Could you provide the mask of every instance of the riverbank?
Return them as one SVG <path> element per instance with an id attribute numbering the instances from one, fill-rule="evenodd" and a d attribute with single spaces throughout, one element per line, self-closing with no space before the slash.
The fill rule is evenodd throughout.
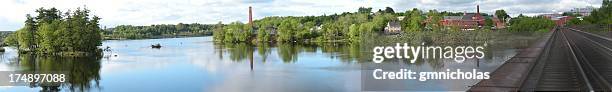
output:
<path id="1" fill-rule="evenodd" d="M 172 38 L 178 38 L 195 37 L 201 37 L 212 36 L 212 34 L 205 34 L 201 35 L 169 35 L 155 36 L 140 38 L 134 38 L 118 37 L 113 37 L 105 36 L 103 40 L 132 40 L 149 39 L 155 39 Z"/>

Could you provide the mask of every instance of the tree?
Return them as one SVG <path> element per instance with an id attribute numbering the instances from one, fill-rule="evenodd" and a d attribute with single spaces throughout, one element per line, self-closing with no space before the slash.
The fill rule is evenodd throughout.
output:
<path id="1" fill-rule="evenodd" d="M 100 18 L 96 16 L 89 18 L 89 10 L 85 8 L 77 8 L 74 12 L 66 11 L 62 17 L 61 13 L 56 8 L 47 9 L 41 8 L 35 11 L 40 15 L 33 17 L 26 15 L 26 19 L 25 26 L 16 32 L 12 37 L 16 38 L 18 46 L 20 51 L 41 53 L 42 54 L 60 55 L 64 53 L 76 53 L 95 52 L 101 44 L 101 30 L 98 23 Z"/>
<path id="2" fill-rule="evenodd" d="M 278 32 L 277 41 L 281 42 L 285 42 L 294 41 L 296 40 L 294 36 L 295 36 L 296 32 L 295 32 L 299 25 L 297 20 L 293 18 L 288 18 L 290 19 L 283 20 L 279 26 Z"/>
<path id="3" fill-rule="evenodd" d="M 505 10 L 501 9 L 502 10 L 496 10 L 495 12 L 495 16 L 501 20 L 502 21 L 507 22 L 504 20 L 506 20 L 511 17 L 507 14 Z"/>
<path id="4" fill-rule="evenodd" d="M 409 17 L 407 17 L 408 19 L 409 20 L 405 21 L 405 28 L 404 26 L 406 32 L 415 31 L 420 31 L 422 28 L 422 24 L 420 23 L 424 20 L 421 14 L 421 11 L 416 8 L 414 8 L 411 12 Z"/>
<path id="5" fill-rule="evenodd" d="M 270 41 L 269 38 L 270 40 L 270 36 L 269 32 L 264 28 L 266 27 L 261 27 L 258 29 L 257 38 L 259 42 L 265 42 Z"/>
<path id="6" fill-rule="evenodd" d="M 485 18 L 485 19 L 484 23 L 485 21 L 484 27 L 486 28 L 490 28 L 494 26 L 493 20 L 490 18 Z"/>
<path id="7" fill-rule="evenodd" d="M 179 24 L 175 25 L 176 31 L 186 31 L 187 29 L 186 25 L 182 23 L 177 23 Z M 175 31 L 174 33 L 176 33 Z"/>
<path id="8" fill-rule="evenodd" d="M 19 30 L 17 30 L 17 40 L 19 44 L 19 48 L 24 51 L 30 51 L 34 50 L 35 45 L 35 41 L 36 23 L 32 17 L 29 14 L 27 15 L 26 16 L 27 19 L 26 19 L 24 27 Z"/>
<path id="9" fill-rule="evenodd" d="M 371 7 L 365 8 L 366 7 L 361 7 L 358 9 L 358 13 L 367 13 L 368 14 L 372 12 L 372 8 Z"/>
<path id="10" fill-rule="evenodd" d="M 590 24 L 590 22 L 583 20 L 578 19 L 580 18 L 574 18 L 570 19 L 567 23 L 567 24 L 574 25 L 581 25 Z"/>
<path id="11" fill-rule="evenodd" d="M 386 7 L 384 11 L 386 13 L 395 13 L 393 9 L 390 7 Z"/>
<path id="12" fill-rule="evenodd" d="M 305 22 L 307 23 L 303 23 L 302 26 L 297 28 L 296 30 L 297 32 L 294 37 L 298 40 L 305 40 L 309 39 L 314 38 L 315 34 L 314 32 L 315 30 L 315 23 L 313 22 Z"/>
<path id="13" fill-rule="evenodd" d="M 54 52 L 58 51 L 58 50 L 56 46 L 57 45 L 55 41 L 57 41 L 57 38 L 60 37 L 56 35 L 55 30 L 56 32 L 59 28 L 57 27 L 61 27 L 59 25 L 60 20 L 56 20 L 50 23 L 44 23 L 40 24 L 38 30 L 39 30 L 38 35 L 40 35 L 42 40 L 41 41 L 39 45 L 40 45 L 40 49 L 38 49 L 40 53 L 50 52 Z"/>
<path id="14" fill-rule="evenodd" d="M 247 32 L 244 27 L 245 24 L 242 23 L 238 21 L 229 23 L 227 27 L 224 27 L 225 33 L 224 38 L 224 42 L 229 42 L 233 43 L 240 42 L 246 42 L 250 35 L 250 32 Z"/>
<path id="15" fill-rule="evenodd" d="M 508 29 L 511 31 L 536 31 L 552 29 L 555 25 L 555 24 L 552 20 L 541 17 L 522 17 L 518 18 L 514 18 L 512 23 L 511 21 L 511 25 Z"/>
<path id="16" fill-rule="evenodd" d="M 93 50 L 97 49 L 97 46 L 101 46 L 102 44 L 102 38 L 103 40 L 102 33 L 102 29 L 101 29 L 99 24 L 99 20 L 101 20 L 101 18 L 97 16 L 93 16 L 92 18 L 87 25 L 88 26 L 87 35 L 90 36 L 86 44 L 87 44 L 86 49 L 89 50 Z"/>
<path id="17" fill-rule="evenodd" d="M 439 11 L 435 10 L 430 10 L 427 14 L 429 22 L 428 20 L 428 24 L 427 22 L 426 27 L 431 29 L 433 31 L 437 31 L 441 30 L 441 24 L 440 26 L 439 21 L 441 21 L 443 19 L 441 14 L 437 12 Z"/>
<path id="18" fill-rule="evenodd" d="M 107 35 L 107 37 L 116 38 L 139 39 L 146 38 L 169 37 L 174 37 L 178 35 L 185 36 L 193 36 L 210 35 L 214 35 L 215 25 L 216 24 L 197 24 L 199 23 L 187 24 L 180 23 L 175 25 L 171 24 L 159 24 L 147 26 L 140 26 L 124 25 L 120 25 L 114 28 L 105 29 L 105 35 Z M 222 41 L 222 39 L 220 40 L 216 40 L 218 41 Z M 219 36 L 223 36 L 221 35 L 216 35 Z M 221 27 L 223 26 L 222 24 Z"/>
<path id="19" fill-rule="evenodd" d="M 593 10 L 589 16 L 585 16 L 584 15 L 583 20 L 575 19 L 571 19 L 568 24 L 578 25 L 585 24 L 600 24 L 607 25 L 612 24 L 612 8 L 610 5 L 612 4 L 610 0 L 603 0 L 602 2 L 602 6 L 598 9 Z M 577 14 L 565 13 L 564 14 L 564 15 L 577 16 Z"/>
<path id="20" fill-rule="evenodd" d="M 361 30 L 360 30 L 358 25 L 354 24 L 352 24 L 349 28 L 348 36 L 349 36 L 350 41 L 356 42 L 360 40 Z"/>
<path id="21" fill-rule="evenodd" d="M 391 14 L 381 14 L 374 16 L 374 17 L 371 22 L 373 23 L 372 26 L 373 26 L 372 30 L 376 31 L 380 31 L 383 30 L 384 26 L 386 26 L 387 22 L 392 21 L 397 21 L 397 19 L 395 15 Z"/>
<path id="22" fill-rule="evenodd" d="M 239 26 L 242 26 L 242 30 L 240 30 L 238 38 L 239 42 L 246 42 L 250 41 L 253 30 L 253 27 L 247 24 L 243 24 Z"/>
<path id="23" fill-rule="evenodd" d="M 43 23 L 49 23 L 55 20 L 60 19 L 61 19 L 61 14 L 60 14 L 61 12 L 55 8 L 54 7 L 49 9 L 45 9 L 41 7 L 42 8 L 36 9 L 38 10 L 34 11 L 38 13 L 38 16 L 36 18 L 37 21 Z"/>
<path id="24" fill-rule="evenodd" d="M 18 46 L 17 37 L 16 38 L 17 34 L 13 33 L 11 34 L 10 34 L 6 37 L 5 38 L 3 42 L 5 45 L 10 46 Z"/>

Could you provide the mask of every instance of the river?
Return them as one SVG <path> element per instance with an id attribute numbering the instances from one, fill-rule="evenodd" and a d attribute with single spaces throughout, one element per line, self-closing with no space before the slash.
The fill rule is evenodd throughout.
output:
<path id="1" fill-rule="evenodd" d="M 65 91 L 146 92 L 188 92 L 199 91 L 232 92 L 236 91 L 249 92 L 299 92 L 362 91 L 361 66 L 371 63 L 371 47 L 353 44 L 285 44 L 266 45 L 236 44 L 217 44 L 212 41 L 212 37 L 189 37 L 184 38 L 147 39 L 139 40 L 106 40 L 100 48 L 110 47 L 113 51 L 106 51 L 103 56 L 79 58 L 47 57 L 32 55 L 18 55 L 14 48 L 5 47 L 7 51 L 0 54 L 0 71 L 67 71 L 71 77 L 66 84 L 56 88 L 60 91 Z M 437 62 L 424 62 L 412 64 L 405 62 L 385 62 L 385 64 L 398 64 L 405 65 L 411 69 L 422 71 L 442 71 L 446 69 L 478 69 L 482 71 L 492 71 L 519 51 L 519 48 L 528 46 L 530 44 L 515 44 L 534 42 L 532 37 L 531 40 L 521 41 L 514 41 L 508 38 L 506 44 L 513 44 L 518 46 L 490 45 L 486 52 L 487 57 L 478 60 L 469 59 L 462 63 L 458 63 L 451 60 L 436 60 Z M 414 85 L 411 90 L 434 91 L 439 90 L 464 90 L 480 80 L 458 80 L 452 81 L 433 80 L 424 82 L 409 82 Z M 47 87 L 33 86 L 0 86 L 0 92 L 15 92 L 47 90 L 54 90 Z M 151 48 L 150 45 L 159 43 L 163 46 L 159 49 Z"/>

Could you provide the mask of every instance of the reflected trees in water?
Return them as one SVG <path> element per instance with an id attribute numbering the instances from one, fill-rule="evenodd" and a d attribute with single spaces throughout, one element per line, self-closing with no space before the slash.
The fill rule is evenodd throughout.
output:
<path id="1" fill-rule="evenodd" d="M 335 43 L 319 43 L 315 44 L 309 43 L 308 44 L 304 43 L 259 43 L 255 44 L 243 43 L 215 43 L 215 51 L 220 59 L 228 58 L 232 61 L 238 62 L 242 62 L 255 52 L 261 57 L 259 60 L 253 60 L 259 62 L 264 62 L 269 61 L 269 55 L 274 54 L 278 56 L 282 62 L 288 63 L 292 63 L 298 61 L 300 53 L 323 53 L 331 58 L 339 58 L 340 60 L 345 62 L 358 61 L 357 59 L 361 55 L 359 44 Z M 230 55 L 226 57 L 223 55 Z"/>
<path id="2" fill-rule="evenodd" d="M 71 91 L 87 91 L 94 87 L 99 89 L 100 71 L 101 66 L 100 62 L 101 56 L 83 57 L 59 57 L 43 56 L 32 54 L 20 54 L 16 57 L 16 61 L 11 62 L 11 64 L 15 64 L 23 70 L 18 70 L 18 72 L 51 72 L 49 73 L 57 72 L 66 73 L 67 78 L 66 82 L 56 86 L 51 86 L 41 83 L 28 83 L 28 86 L 32 88 L 39 87 L 43 89 L 40 91 L 60 91 L 60 89 L 68 88 Z"/>

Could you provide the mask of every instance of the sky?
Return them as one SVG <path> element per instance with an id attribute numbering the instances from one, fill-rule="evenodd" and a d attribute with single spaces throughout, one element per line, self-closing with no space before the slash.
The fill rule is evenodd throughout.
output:
<path id="1" fill-rule="evenodd" d="M 227 23 L 238 21 L 245 22 L 248 20 L 248 7 L 253 6 L 253 19 L 260 19 L 267 16 L 305 16 L 330 14 L 346 12 L 356 12 L 359 7 L 372 7 L 374 11 L 387 7 L 391 7 L 397 12 L 403 12 L 410 9 L 415 8 L 422 10 L 428 10 L 435 9 L 439 11 L 468 12 L 476 12 L 476 5 L 480 5 L 481 12 L 492 14 L 495 10 L 502 9 L 506 10 L 511 16 L 516 16 L 519 14 L 534 15 L 548 13 L 567 11 L 573 8 L 591 6 L 600 8 L 602 0 L 0 0 L 0 31 L 13 31 L 22 27 L 26 14 L 36 15 L 34 10 L 41 7 L 49 8 L 54 6 L 62 11 L 74 10 L 78 7 L 85 7 L 91 10 L 91 13 L 102 18 L 100 22 L 101 26 L 110 28 L 119 25 L 140 25 L 163 24 L 191 23 L 212 24 L 220 22 Z"/>

